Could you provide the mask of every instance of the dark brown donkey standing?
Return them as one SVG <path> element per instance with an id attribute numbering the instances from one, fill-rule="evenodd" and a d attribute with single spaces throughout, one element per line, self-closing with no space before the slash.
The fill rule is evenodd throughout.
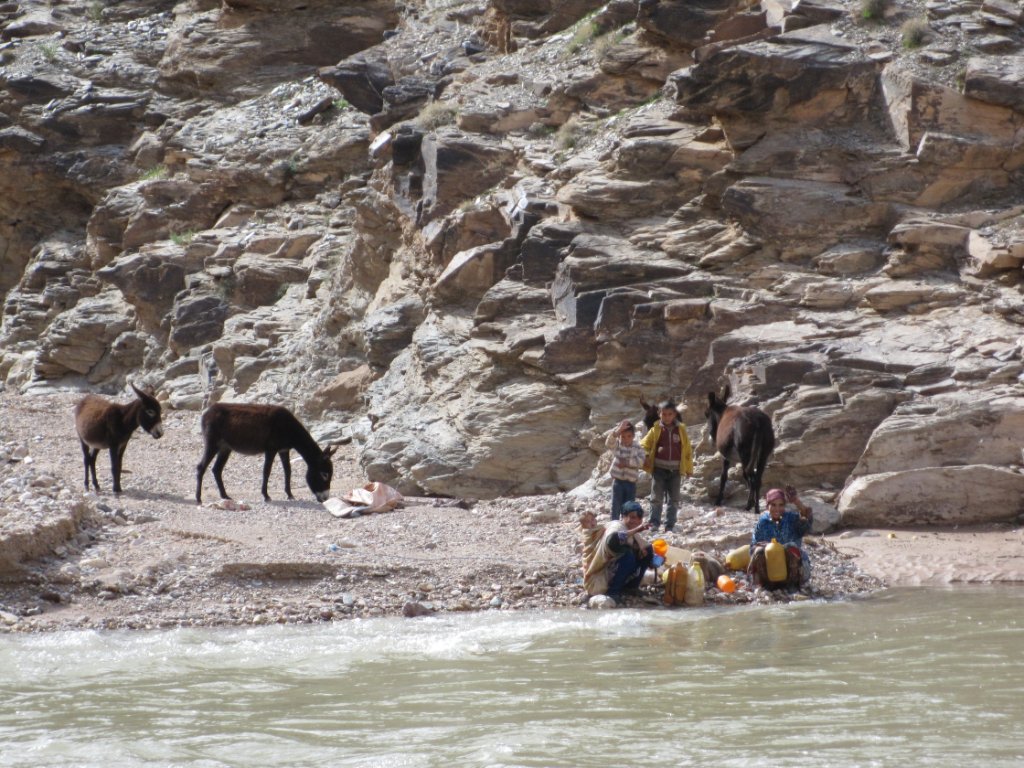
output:
<path id="1" fill-rule="evenodd" d="M 265 500 L 269 501 L 268 482 L 275 455 L 279 457 L 284 471 L 286 493 L 289 500 L 293 498 L 290 484 L 291 474 L 289 451 L 294 448 L 307 463 L 306 482 L 319 502 L 328 498 L 333 471 L 331 459 L 335 446 L 322 450 L 297 418 L 287 408 L 272 405 L 219 403 L 210 406 L 202 415 L 201 428 L 205 443 L 204 455 L 197 467 L 196 501 L 201 504 L 202 483 L 206 468 L 216 456 L 212 470 L 221 498 L 229 499 L 222 478 L 222 471 L 232 450 L 247 455 L 264 454 L 262 493 Z"/>
<path id="2" fill-rule="evenodd" d="M 113 481 L 113 491 L 120 494 L 124 451 L 136 428 L 141 427 L 156 439 L 162 437 L 161 405 L 155 397 L 140 390 L 132 383 L 137 399 L 127 404 L 118 404 L 96 395 L 88 395 L 78 402 L 74 409 L 76 430 L 81 442 L 85 467 L 85 489 L 89 489 L 90 473 L 94 489 L 100 491 L 96 475 L 96 461 L 100 449 L 109 448 Z"/>
<path id="3" fill-rule="evenodd" d="M 759 500 L 764 468 L 775 446 L 775 437 L 770 417 L 758 408 L 751 406 L 726 405 L 730 394 L 730 388 L 727 384 L 720 399 L 714 392 L 708 392 L 709 406 L 706 412 L 708 429 L 718 451 L 723 457 L 723 467 L 716 504 L 721 505 L 724 495 L 726 480 L 730 463 L 739 462 L 749 491 L 746 509 L 759 514 Z"/>

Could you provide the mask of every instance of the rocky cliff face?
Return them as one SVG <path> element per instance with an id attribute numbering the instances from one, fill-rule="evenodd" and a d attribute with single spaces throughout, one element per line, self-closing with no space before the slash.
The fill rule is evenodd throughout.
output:
<path id="1" fill-rule="evenodd" d="M 638 411 L 637 398 L 676 397 L 698 443 L 708 391 L 724 384 L 772 414 L 780 438 L 768 479 L 831 492 L 845 521 L 856 524 L 1011 519 L 1024 510 L 1021 277 L 1024 257 L 1024 10 L 1007 0 L 915 2 L 679 0 L 437 0 L 360 2 L 223 0 L 46 3 L 18 0 L 0 7 L 0 293 L 0 382 L 28 391 L 54 383 L 116 390 L 128 379 L 149 381 L 173 407 L 197 409 L 213 399 L 282 401 L 302 411 L 320 437 L 355 434 L 368 476 L 417 492 L 487 496 L 571 489 L 589 478 L 602 450 L 601 431 Z M 720 466 L 704 443 L 691 491 L 703 498 Z"/>

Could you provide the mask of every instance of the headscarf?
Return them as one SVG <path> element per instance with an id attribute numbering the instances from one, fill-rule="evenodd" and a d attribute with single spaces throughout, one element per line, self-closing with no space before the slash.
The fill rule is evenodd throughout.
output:
<path id="1" fill-rule="evenodd" d="M 785 500 L 785 494 L 783 490 L 778 488 L 773 488 L 766 493 L 765 498 L 766 503 L 769 503 L 775 500 L 780 499 Z"/>

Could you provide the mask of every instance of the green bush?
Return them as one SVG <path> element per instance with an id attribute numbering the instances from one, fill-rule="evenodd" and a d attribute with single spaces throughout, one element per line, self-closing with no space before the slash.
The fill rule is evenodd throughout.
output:
<path id="1" fill-rule="evenodd" d="M 555 142 L 557 149 L 566 150 L 576 147 L 585 132 L 582 124 L 576 116 L 572 116 L 564 123 L 559 127 L 555 135 Z"/>
<path id="2" fill-rule="evenodd" d="M 167 166 L 162 164 L 153 167 L 147 170 L 140 176 L 140 180 L 143 181 L 154 180 L 166 178 L 168 174 L 168 170 Z"/>
<path id="3" fill-rule="evenodd" d="M 913 49 L 920 47 L 926 43 L 932 35 L 932 31 L 924 18 L 917 18 L 906 21 L 901 28 L 901 37 L 904 48 Z"/>
<path id="4" fill-rule="evenodd" d="M 598 25 L 592 20 L 587 19 L 580 23 L 574 32 L 567 45 L 567 50 L 569 54 L 574 54 L 579 52 L 585 45 L 598 36 L 600 29 Z"/>
<path id="5" fill-rule="evenodd" d="M 182 246 L 186 246 L 191 243 L 195 236 L 196 233 L 193 229 L 178 233 L 172 233 L 170 236 L 171 241 L 176 245 Z"/>
<path id="6" fill-rule="evenodd" d="M 861 7 L 861 18 L 868 20 L 882 20 L 889 5 L 889 0 L 861 0 L 860 9 Z"/>
<path id="7" fill-rule="evenodd" d="M 603 60 L 614 46 L 620 43 L 627 35 L 626 29 L 617 29 L 602 35 L 595 40 L 593 48 L 595 57 L 599 60 Z"/>
<path id="8" fill-rule="evenodd" d="M 423 108 L 416 119 L 416 123 L 421 127 L 427 130 L 434 130 L 439 127 L 455 123 L 458 114 L 456 109 L 452 104 L 445 102 L 432 101 Z"/>

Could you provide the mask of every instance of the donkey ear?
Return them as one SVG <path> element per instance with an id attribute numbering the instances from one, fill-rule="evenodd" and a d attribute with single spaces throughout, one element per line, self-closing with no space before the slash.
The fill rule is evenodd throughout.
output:
<path id="1" fill-rule="evenodd" d="M 728 401 L 728 400 L 731 395 L 731 388 L 729 383 L 727 382 L 724 387 L 723 392 L 722 399 L 723 403 Z"/>
<path id="2" fill-rule="evenodd" d="M 717 401 L 717 396 L 715 392 L 709 390 L 708 395 L 708 400 L 710 405 L 714 406 Z"/>
<path id="3" fill-rule="evenodd" d="M 639 397 L 639 402 L 641 406 L 645 411 L 650 410 L 651 407 L 649 403 L 647 403 L 642 396 Z"/>
<path id="4" fill-rule="evenodd" d="M 159 405 L 159 402 L 155 394 L 155 391 L 152 393 L 141 390 L 132 382 L 131 386 L 134 391 L 141 400 L 151 405 Z"/>

